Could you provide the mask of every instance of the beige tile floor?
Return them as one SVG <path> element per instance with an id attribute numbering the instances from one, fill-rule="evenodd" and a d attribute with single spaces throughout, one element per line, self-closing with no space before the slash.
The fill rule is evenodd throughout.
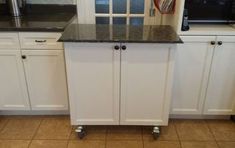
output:
<path id="1" fill-rule="evenodd" d="M 93 126 L 87 127 L 87 135 L 83 140 L 79 140 L 74 132 L 74 127 L 70 127 L 70 121 L 68 116 L 0 116 L 0 148 L 235 148 L 235 122 L 227 120 L 170 120 L 169 127 L 163 127 L 161 135 L 158 140 L 153 140 L 151 133 L 152 128 L 146 127 L 126 126 L 122 127 L 112 126 Z"/>

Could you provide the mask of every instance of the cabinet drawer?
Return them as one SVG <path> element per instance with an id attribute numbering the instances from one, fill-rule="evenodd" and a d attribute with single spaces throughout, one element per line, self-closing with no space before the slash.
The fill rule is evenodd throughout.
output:
<path id="1" fill-rule="evenodd" d="M 19 44 L 18 33 L 0 33 L 0 49 L 17 49 L 19 48 Z"/>
<path id="2" fill-rule="evenodd" d="M 61 42 L 57 42 L 61 35 L 61 33 L 19 33 L 20 41 L 22 50 L 23 49 L 58 49 L 63 49 L 63 44 Z"/>

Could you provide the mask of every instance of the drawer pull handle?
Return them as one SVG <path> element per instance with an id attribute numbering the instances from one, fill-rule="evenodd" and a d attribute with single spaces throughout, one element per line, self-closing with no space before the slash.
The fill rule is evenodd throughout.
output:
<path id="1" fill-rule="evenodd" d="M 44 43 L 48 40 L 35 40 L 35 42 L 40 43 Z"/>

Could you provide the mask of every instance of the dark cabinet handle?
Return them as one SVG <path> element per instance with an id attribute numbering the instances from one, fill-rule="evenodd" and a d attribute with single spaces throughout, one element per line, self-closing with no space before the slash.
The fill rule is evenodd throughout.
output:
<path id="1" fill-rule="evenodd" d="M 224 43 L 222 41 L 218 41 L 218 45 L 222 45 Z"/>
<path id="2" fill-rule="evenodd" d="M 126 50 L 127 48 L 124 44 L 122 47 L 122 50 Z"/>
<path id="3" fill-rule="evenodd" d="M 22 55 L 22 59 L 26 59 L 26 55 Z"/>
<path id="4" fill-rule="evenodd" d="M 211 45 L 215 45 L 215 41 L 211 41 Z"/>
<path id="5" fill-rule="evenodd" d="M 35 40 L 35 42 L 39 43 L 43 43 L 47 41 L 48 40 Z"/>
<path id="6" fill-rule="evenodd" d="M 115 46 L 114 47 L 115 50 L 119 50 L 120 48 L 121 47 L 117 45 Z"/>

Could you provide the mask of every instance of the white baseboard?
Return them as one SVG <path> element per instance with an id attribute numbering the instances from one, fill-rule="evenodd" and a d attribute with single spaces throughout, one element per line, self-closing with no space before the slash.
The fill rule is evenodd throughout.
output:
<path id="1" fill-rule="evenodd" d="M 69 115 L 69 111 L 0 111 L 0 115 Z"/>
<path id="2" fill-rule="evenodd" d="M 172 119 L 230 119 L 231 116 L 227 115 L 175 115 L 171 114 L 170 117 Z"/>
<path id="3" fill-rule="evenodd" d="M 69 111 L 0 111 L 0 115 L 68 115 L 70 114 Z M 226 115 L 175 115 L 171 114 L 170 117 L 172 119 L 230 119 L 231 117 L 232 116 Z"/>

